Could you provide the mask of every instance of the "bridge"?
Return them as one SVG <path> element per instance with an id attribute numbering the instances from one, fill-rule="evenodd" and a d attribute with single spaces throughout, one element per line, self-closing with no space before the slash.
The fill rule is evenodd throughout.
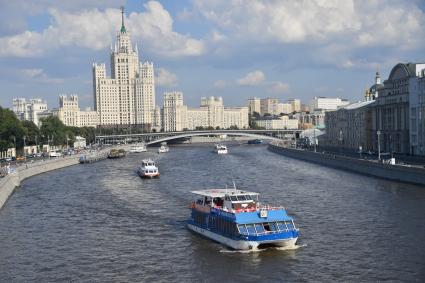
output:
<path id="1" fill-rule="evenodd" d="M 107 135 L 99 135 L 95 137 L 96 143 L 111 144 L 120 143 L 143 142 L 149 145 L 179 139 L 185 139 L 198 136 L 228 136 L 232 137 L 239 136 L 250 137 L 254 139 L 262 139 L 274 141 L 281 141 L 287 139 L 291 139 L 301 132 L 301 130 L 205 130 L 201 131 L 189 131 L 167 132 L 156 132 L 133 134 Z"/>

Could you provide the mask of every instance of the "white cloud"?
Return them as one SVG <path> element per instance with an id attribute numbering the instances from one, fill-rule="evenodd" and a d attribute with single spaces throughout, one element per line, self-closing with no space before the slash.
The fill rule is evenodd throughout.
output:
<path id="1" fill-rule="evenodd" d="M 160 69 L 157 69 L 155 80 L 156 85 L 160 86 L 171 87 L 175 86 L 178 84 L 178 80 L 176 75 L 173 73 L 163 68 L 158 68 Z"/>
<path id="2" fill-rule="evenodd" d="M 78 12 L 66 12 L 52 8 L 49 12 L 52 18 L 52 23 L 41 32 L 27 31 L 15 35 L 0 37 L 0 56 L 32 57 L 41 56 L 51 50 L 75 46 L 98 50 L 108 47 L 115 39 L 115 35 L 120 26 L 121 15 L 119 9 L 108 9 L 101 11 L 95 9 Z M 131 13 L 126 21 L 126 26 L 136 41 L 142 41 L 143 46 L 153 53 L 168 57 L 199 56 L 207 50 L 203 41 L 173 31 L 173 19 L 167 10 L 158 2 L 151 1 L 143 5 L 147 11 L 140 13 Z"/>
<path id="3" fill-rule="evenodd" d="M 285 93 L 289 91 L 289 84 L 277 81 L 278 82 L 271 82 L 269 88 L 268 87 L 268 92 L 276 94 L 280 94 Z"/>
<path id="4" fill-rule="evenodd" d="M 416 47 L 418 42 L 423 42 L 425 18 L 424 12 L 418 7 L 415 1 L 393 0 L 374 1 L 366 0 L 299 0 L 261 1 L 257 0 L 249 1 L 235 1 L 221 0 L 211 1 L 195 0 L 195 7 L 201 15 L 218 26 L 223 30 L 240 38 L 258 41 L 275 41 L 285 43 L 308 42 L 317 42 L 322 43 L 331 42 L 336 40 L 345 43 L 349 42 L 354 46 L 368 46 L 379 45 Z"/>
<path id="5" fill-rule="evenodd" d="M 265 76 L 263 72 L 259 70 L 257 70 L 247 74 L 247 75 L 237 80 L 238 85 L 255 86 L 260 84 L 265 80 Z"/>
<path id="6" fill-rule="evenodd" d="M 43 83 L 63 83 L 65 79 L 51 77 L 45 73 L 43 69 L 37 68 L 33 68 L 31 69 L 24 69 L 20 70 L 20 74 L 24 79 L 25 80 L 29 80 L 34 82 Z"/>
<path id="7" fill-rule="evenodd" d="M 223 80 L 218 80 L 214 82 L 214 88 L 216 88 L 220 89 L 224 88 L 230 84 L 227 81 Z"/>

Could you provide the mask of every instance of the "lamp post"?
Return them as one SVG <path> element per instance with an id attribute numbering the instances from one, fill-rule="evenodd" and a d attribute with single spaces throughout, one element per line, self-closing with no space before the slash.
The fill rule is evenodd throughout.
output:
<path id="1" fill-rule="evenodd" d="M 343 139 L 342 134 L 343 134 L 342 129 L 340 129 L 339 134 L 340 148 L 340 155 L 342 155 L 342 143 Z"/>
<path id="2" fill-rule="evenodd" d="M 378 146 L 378 160 L 380 160 L 380 136 L 381 132 L 379 129 L 377 132 Z"/>
<path id="3" fill-rule="evenodd" d="M 314 152 L 316 152 L 316 140 L 315 127 L 313 129 L 314 143 Z"/>
<path id="4" fill-rule="evenodd" d="M 24 146 L 23 150 L 24 156 L 24 161 L 26 164 L 26 153 L 25 149 L 26 145 L 26 136 L 23 136 L 23 140 Z"/>

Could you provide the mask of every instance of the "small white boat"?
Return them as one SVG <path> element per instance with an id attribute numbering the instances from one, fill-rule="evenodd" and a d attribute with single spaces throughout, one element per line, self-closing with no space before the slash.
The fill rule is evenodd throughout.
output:
<path id="1" fill-rule="evenodd" d="M 217 154 L 226 154 L 228 153 L 227 146 L 223 144 L 217 144 L 216 146 L 216 150 Z"/>
<path id="2" fill-rule="evenodd" d="M 169 148 L 166 144 L 162 144 L 158 150 L 158 153 L 165 153 L 169 152 Z"/>
<path id="3" fill-rule="evenodd" d="M 146 146 L 143 144 L 139 145 L 136 145 L 131 147 L 130 152 L 133 153 L 137 153 L 146 152 L 147 150 Z"/>
<path id="4" fill-rule="evenodd" d="M 146 160 L 142 160 L 142 164 L 141 165 L 138 169 L 137 171 L 138 175 L 142 178 L 158 178 L 160 175 L 159 170 L 154 161 L 150 159 L 144 159 Z"/>

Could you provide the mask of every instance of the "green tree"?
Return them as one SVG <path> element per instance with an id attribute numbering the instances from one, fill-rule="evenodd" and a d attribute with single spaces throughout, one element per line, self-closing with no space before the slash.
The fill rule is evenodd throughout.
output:
<path id="1" fill-rule="evenodd" d="M 23 121 L 22 124 L 25 129 L 26 133 L 26 144 L 29 145 L 36 145 L 38 142 L 40 138 L 40 129 L 31 121 Z"/>
<path id="2" fill-rule="evenodd" d="M 23 136 L 25 136 L 26 132 L 25 128 L 23 127 L 21 122 L 17 118 L 15 114 L 11 110 L 0 107 L 0 151 L 4 151 L 11 147 L 14 147 L 15 141 L 18 148 L 22 148 L 23 144 Z"/>
<path id="3" fill-rule="evenodd" d="M 67 134 L 71 134 L 72 132 L 73 131 L 67 129 L 67 128 L 59 118 L 54 116 L 52 116 L 41 120 L 42 125 L 41 123 L 40 131 L 44 141 L 50 141 L 51 144 L 56 145 L 65 145 L 67 142 L 66 138 Z"/>

